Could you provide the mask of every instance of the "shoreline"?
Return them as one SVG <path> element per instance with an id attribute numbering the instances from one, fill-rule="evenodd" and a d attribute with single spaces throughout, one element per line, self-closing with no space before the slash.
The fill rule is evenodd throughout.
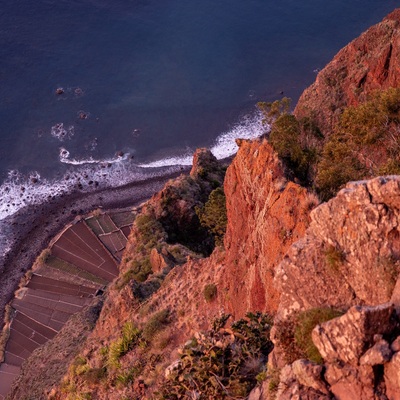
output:
<path id="1" fill-rule="evenodd" d="M 12 298 L 23 276 L 32 266 L 35 260 L 43 249 L 47 247 L 51 239 L 78 215 L 84 215 L 97 208 L 112 209 L 124 208 L 137 206 L 150 198 L 153 194 L 162 189 L 168 180 L 189 172 L 192 166 L 182 166 L 180 170 L 166 175 L 149 178 L 140 181 L 136 181 L 117 187 L 104 188 L 88 193 L 77 192 L 52 198 L 44 203 L 25 207 L 3 221 L 10 231 L 12 245 L 6 256 L 0 262 L 0 330 L 4 324 L 5 306 Z"/>

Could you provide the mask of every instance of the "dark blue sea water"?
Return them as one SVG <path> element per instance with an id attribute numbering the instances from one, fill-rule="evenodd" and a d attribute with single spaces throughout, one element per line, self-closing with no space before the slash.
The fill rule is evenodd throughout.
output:
<path id="1" fill-rule="evenodd" d="M 254 107 L 257 101 L 278 99 L 282 92 L 296 101 L 301 93 L 315 78 L 315 70 L 324 66 L 340 48 L 395 8 L 397 2 L 392 0 L 303 0 L 128 0 L 0 0 L 0 184 L 0 218 L 31 202 L 39 201 L 47 195 L 70 190 L 71 184 L 80 178 L 84 188 L 90 188 L 90 181 L 111 184 L 123 183 L 148 173 L 136 165 L 157 161 L 156 166 L 189 161 L 181 157 L 191 153 L 197 146 L 210 146 L 221 157 L 234 151 L 233 136 L 257 136 L 263 131 Z M 56 88 L 63 88 L 64 94 L 55 95 Z M 125 157 L 115 157 L 120 150 Z"/>

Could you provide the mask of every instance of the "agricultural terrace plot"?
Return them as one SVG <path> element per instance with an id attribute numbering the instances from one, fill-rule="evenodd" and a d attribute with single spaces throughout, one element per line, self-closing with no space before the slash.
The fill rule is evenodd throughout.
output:
<path id="1" fill-rule="evenodd" d="M 38 347 L 54 337 L 72 315 L 79 312 L 91 302 L 93 297 L 118 275 L 118 270 L 116 260 L 120 260 L 127 241 L 124 231 L 129 234 L 134 215 L 131 211 L 113 213 L 114 220 L 107 213 L 90 217 L 85 220 L 80 220 L 65 229 L 55 240 L 50 247 L 50 255 L 32 269 L 33 273 L 25 287 L 17 291 L 11 306 L 15 311 L 10 326 L 10 334 L 4 349 L 4 359 L 0 366 L 0 400 L 4 399 L 11 387 L 13 380 L 18 376 L 20 368 L 25 359 Z"/>
<path id="2" fill-rule="evenodd" d="M 0 400 L 4 400 L 11 386 L 14 379 L 18 376 L 20 369 L 18 366 L 10 365 L 4 363 L 0 365 Z"/>
<path id="3" fill-rule="evenodd" d="M 132 210 L 133 211 L 119 211 L 110 213 L 110 216 L 113 221 L 118 228 L 121 228 L 127 226 L 131 226 L 133 223 L 136 217 L 136 212 Z"/>
<path id="4" fill-rule="evenodd" d="M 117 276 L 118 271 L 116 262 L 92 231 L 86 225 L 85 221 L 81 220 L 73 225 L 66 229 L 53 245 L 51 249 L 52 255 L 78 267 L 79 268 L 110 282 Z"/>
<path id="5" fill-rule="evenodd" d="M 129 237 L 131 230 L 131 226 L 124 226 L 126 227 L 121 227 L 121 230 L 127 239 Z"/>
<path id="6" fill-rule="evenodd" d="M 110 233 L 114 231 L 118 230 L 118 228 L 108 214 L 102 214 L 98 216 L 92 216 L 88 218 L 85 219 L 86 222 L 96 235 L 98 236 L 102 234 Z"/>
<path id="7" fill-rule="evenodd" d="M 117 231 L 101 235 L 99 235 L 99 238 L 102 242 L 113 255 L 116 259 L 117 258 L 120 262 L 122 254 L 127 242 L 127 238 L 126 237 L 121 230 L 117 230 Z"/>
<path id="8" fill-rule="evenodd" d="M 11 322 L 8 340 L 4 349 L 4 361 L 0 366 L 0 400 L 4 399 L 18 373 L 22 364 L 34 350 L 53 338 L 71 316 L 90 303 L 97 290 L 96 288 L 77 285 L 60 280 L 56 280 L 34 274 L 26 287 L 20 289 L 11 304 L 16 313 Z"/>
<path id="9" fill-rule="evenodd" d="M 107 285 L 108 281 L 79 268 L 74 265 L 52 255 L 50 255 L 46 260 L 44 266 L 40 268 L 35 271 L 40 275 L 55 279 L 78 284 L 82 284 L 86 286 L 93 287 L 99 289 L 106 285 Z"/>

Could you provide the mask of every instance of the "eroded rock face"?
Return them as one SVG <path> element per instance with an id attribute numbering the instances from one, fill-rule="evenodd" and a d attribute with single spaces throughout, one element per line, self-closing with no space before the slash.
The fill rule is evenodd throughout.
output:
<path id="1" fill-rule="evenodd" d="M 328 364 L 325 376 L 326 379 L 330 385 L 330 390 L 337 400 L 350 400 L 354 399 L 373 400 L 380 397 L 375 397 L 374 388 L 374 374 L 371 366 L 364 366 L 357 368 L 355 368 L 349 365 L 332 364 Z"/>
<path id="2" fill-rule="evenodd" d="M 400 9 L 397 9 L 386 17 L 382 22 L 370 28 L 340 51 L 334 58 L 318 75 L 315 83 L 305 90 L 300 98 L 295 110 L 295 115 L 299 118 L 311 115 L 324 134 L 329 134 L 335 120 L 341 113 L 344 107 L 357 104 L 365 100 L 367 95 L 378 89 L 386 89 L 390 87 L 400 87 Z"/>
<path id="3" fill-rule="evenodd" d="M 272 283 L 276 267 L 291 244 L 303 236 L 308 223 L 309 210 L 316 205 L 316 201 L 300 186 L 285 179 L 285 173 L 281 163 L 266 140 L 256 141 L 247 141 L 243 140 L 238 142 L 240 149 L 227 171 L 224 187 L 227 201 L 227 210 L 228 224 L 225 238 L 226 258 L 226 272 L 225 281 L 228 293 L 227 310 L 237 317 L 250 310 L 276 312 L 279 300 L 279 292 Z"/>
<path id="4" fill-rule="evenodd" d="M 350 183 L 333 199 L 315 209 L 311 214 L 311 223 L 304 238 L 300 240 L 291 247 L 282 263 L 278 266 L 275 281 L 282 293 L 278 314 L 278 318 L 284 318 L 293 311 L 323 306 L 327 306 L 345 310 L 351 306 L 364 304 L 375 305 L 387 302 L 391 299 L 399 271 L 400 245 L 399 217 L 400 195 L 400 177 L 391 176 Z"/>

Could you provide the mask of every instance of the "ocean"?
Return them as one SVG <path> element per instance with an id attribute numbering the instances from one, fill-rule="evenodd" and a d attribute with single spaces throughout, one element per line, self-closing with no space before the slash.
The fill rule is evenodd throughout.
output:
<path id="1" fill-rule="evenodd" d="M 395 0 L 337 0 L 333 2 L 318 0 L 297 1 L 293 0 L 112 0 L 0 0 L 0 221 L 28 205 L 46 202 L 49 197 L 77 191 L 92 191 L 97 188 L 115 186 L 168 173 L 191 163 L 191 155 L 197 147 L 209 147 L 219 159 L 229 156 L 236 152 L 235 137 L 256 137 L 266 132 L 256 108 L 257 101 L 271 101 L 284 96 L 291 97 L 294 105 L 302 91 L 313 82 L 316 74 L 342 47 L 395 8 Z M 0 253 L 8 246 L 2 242 Z"/>

